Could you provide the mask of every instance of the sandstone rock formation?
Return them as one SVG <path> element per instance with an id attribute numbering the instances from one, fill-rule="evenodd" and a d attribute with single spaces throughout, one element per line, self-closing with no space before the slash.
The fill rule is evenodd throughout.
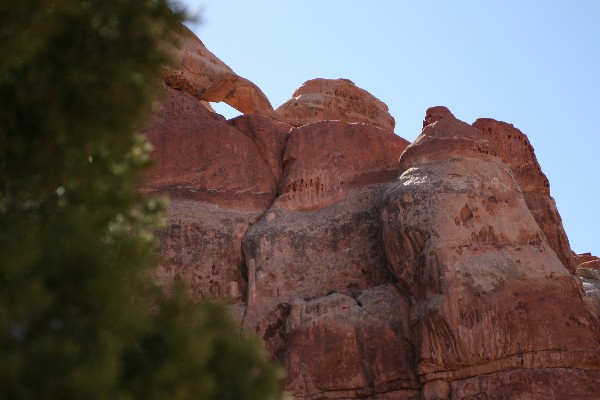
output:
<path id="1" fill-rule="evenodd" d="M 229 121 L 231 125 L 241 131 L 255 143 L 263 160 L 270 170 L 278 185 L 280 184 L 283 172 L 283 153 L 288 139 L 291 126 L 268 118 L 255 115 L 247 115 L 235 118 Z"/>
<path id="2" fill-rule="evenodd" d="M 333 291 L 347 294 L 358 293 L 366 288 L 394 282 L 387 268 L 380 238 L 379 213 L 378 203 L 386 183 L 395 177 L 399 157 L 408 142 L 388 132 L 371 126 L 333 121 L 323 121 L 291 130 L 284 155 L 284 173 L 278 198 L 262 218 L 250 228 L 244 239 L 244 252 L 248 269 L 248 311 L 244 322 L 249 329 L 259 334 L 272 354 L 280 355 L 285 337 L 285 322 L 291 304 L 298 299 L 312 299 L 324 296 Z"/>
<path id="3" fill-rule="evenodd" d="M 384 285 L 365 290 L 355 298 L 338 293 L 310 301 L 298 300 L 292 305 L 286 328 L 288 332 L 285 348 L 285 360 L 288 373 L 286 386 L 290 392 L 327 398 L 361 398 L 381 394 L 387 396 L 378 398 L 401 399 L 418 398 L 418 382 L 414 367 L 414 351 L 409 339 L 409 306 L 403 294 L 394 285 Z"/>
<path id="4" fill-rule="evenodd" d="M 213 297 L 240 304 L 245 302 L 247 286 L 241 243 L 248 226 L 257 220 L 273 201 L 277 193 L 277 180 L 267 160 L 263 159 L 264 145 L 259 133 L 254 137 L 250 137 L 223 120 L 220 116 L 210 113 L 198 100 L 185 93 L 167 87 L 167 94 L 157 105 L 158 112 L 145 134 L 156 150 L 152 155 L 155 165 L 141 189 L 144 193 L 168 195 L 170 199 L 168 211 L 168 229 L 161 233 L 159 248 L 164 260 L 155 272 L 157 279 L 168 287 L 176 279 L 186 280 L 193 298 Z M 271 132 L 283 142 L 290 127 L 267 119 L 274 128 Z M 248 123 L 255 119 L 265 125 L 263 117 L 252 115 Z"/>
<path id="5" fill-rule="evenodd" d="M 519 186 L 529 209 L 540 228 L 545 235 L 551 248 L 555 251 L 560 260 L 572 274 L 575 270 L 575 261 L 554 200 L 550 195 L 550 186 L 547 178 L 538 163 L 532 146 L 526 135 L 512 125 L 487 118 L 480 118 L 473 123 L 473 127 L 481 130 L 495 142 L 495 150 L 499 158 L 510 167 Z"/>
<path id="6" fill-rule="evenodd" d="M 224 102 L 244 114 L 252 114 L 269 115 L 273 110 L 269 101 L 262 91 L 254 84 L 248 80 L 235 74 L 232 70 L 205 47 L 201 40 L 194 35 L 187 27 L 183 26 L 178 35 L 178 46 L 169 48 L 176 65 L 165 67 L 163 74 L 164 82 L 175 89 L 186 92 L 199 100 L 211 102 Z"/>
<path id="7" fill-rule="evenodd" d="M 600 399 L 600 260 L 590 254 L 572 254 L 549 188 L 527 137 L 510 124 L 482 118 L 469 125 L 456 119 L 445 106 L 427 109 L 422 133 L 412 144 L 393 134 L 393 121 L 384 104 L 347 80 L 315 79 L 306 83 L 275 113 L 258 87 L 237 76 L 188 32 L 176 52 L 180 65 L 165 71 L 165 96 L 158 100 L 146 135 L 154 147 L 155 164 L 140 190 L 145 193 L 169 195 L 168 228 L 158 234 L 163 261 L 154 274 L 167 289 L 175 279 L 185 280 L 194 299 L 207 297 L 228 300 L 242 327 L 260 337 L 269 355 L 286 367 L 285 389 L 296 399 L 368 399 L 372 400 L 425 399 Z M 225 100 L 247 114 L 227 121 L 202 101 Z"/>
<path id="8" fill-rule="evenodd" d="M 599 327 L 597 318 L 584 301 L 581 287 L 555 253 L 530 212 L 514 173 L 499 155 L 500 149 L 492 137 L 454 118 L 449 111 L 436 109 L 419 137 L 404 152 L 401 159 L 401 177 L 386 192 L 382 207 L 383 235 L 391 268 L 410 295 L 412 335 L 417 351 L 417 369 L 423 389 L 423 398 L 474 398 L 463 394 L 477 386 L 476 397 L 504 380 L 517 369 L 528 368 L 537 372 L 527 375 L 532 384 L 508 391 L 513 398 L 527 396 L 532 387 L 553 379 L 556 384 L 567 367 L 587 371 L 581 379 L 600 379 Z"/>
<path id="9" fill-rule="evenodd" d="M 301 126 L 309 123 L 330 120 L 338 120 L 346 122 L 358 122 L 378 127 L 390 131 L 394 130 L 395 122 L 393 117 L 389 114 L 387 105 L 382 102 L 365 90 L 358 87 L 351 81 L 347 79 L 323 79 L 319 78 L 307 81 L 293 93 L 292 98 L 276 109 L 273 117 L 278 120 L 286 122 L 294 126 Z"/>
<path id="10" fill-rule="evenodd" d="M 596 314 L 600 319 L 600 259 L 596 259 L 598 258 L 581 263 L 577 268 L 577 274 L 582 282 L 585 293 L 587 297 L 593 306 L 596 312 Z"/>

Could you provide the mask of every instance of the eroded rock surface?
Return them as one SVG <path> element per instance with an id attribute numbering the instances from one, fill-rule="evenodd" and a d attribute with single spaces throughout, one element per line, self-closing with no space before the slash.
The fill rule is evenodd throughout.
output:
<path id="1" fill-rule="evenodd" d="M 355 298 L 337 293 L 309 301 L 299 300 L 293 302 L 287 324 L 287 334 L 285 344 L 285 359 L 288 375 L 286 386 L 289 391 L 301 398 L 363 398 L 380 394 L 391 394 L 396 399 L 417 399 L 419 386 L 414 367 L 414 350 L 409 340 L 409 304 L 399 289 L 390 284 L 367 289 Z"/>
<path id="2" fill-rule="evenodd" d="M 326 121 L 292 129 L 284 155 L 284 172 L 279 196 L 262 218 L 250 228 L 244 240 L 244 251 L 248 268 L 248 310 L 245 321 L 246 327 L 263 338 L 268 350 L 275 356 L 280 355 L 285 337 L 285 323 L 291 305 L 295 300 L 322 297 L 333 291 L 347 294 L 358 293 L 367 288 L 392 282 L 393 278 L 388 269 L 380 238 L 379 201 L 387 183 L 395 176 L 399 157 L 408 142 L 388 132 L 371 126 L 333 121 Z"/>
<path id="3" fill-rule="evenodd" d="M 526 136 L 511 125 L 489 119 L 478 119 L 472 126 L 457 120 L 445 106 L 427 109 L 423 132 L 411 145 L 392 133 L 395 123 L 383 103 L 348 80 L 308 80 L 276 113 L 258 87 L 236 75 L 187 30 L 178 48 L 173 50 L 179 64 L 164 71 L 165 95 L 156 102 L 155 115 L 145 133 L 154 147 L 155 164 L 140 191 L 169 195 L 168 228 L 159 233 L 159 250 L 164 260 L 153 273 L 166 289 L 177 279 L 185 280 L 194 299 L 215 298 L 229 301 L 232 314 L 248 331 L 259 335 L 271 357 L 287 367 L 286 390 L 297 399 L 368 399 L 372 400 L 431 399 L 595 399 L 600 391 L 600 260 L 590 254 L 576 255 L 571 251 L 545 177 Z M 228 121 L 213 112 L 207 101 L 225 101 L 247 114 Z"/>
<path id="4" fill-rule="evenodd" d="M 292 127 L 288 124 L 257 115 L 245 115 L 230 120 L 229 123 L 250 138 L 255 143 L 264 162 L 270 169 L 278 185 L 280 183 L 283 173 L 283 153 Z"/>
<path id="5" fill-rule="evenodd" d="M 456 119 L 448 112 L 426 125 L 419 138 L 408 147 L 401 157 L 402 176 L 386 191 L 382 208 L 383 236 L 392 270 L 411 295 L 411 321 L 418 360 L 417 368 L 426 398 L 443 398 L 454 394 L 447 383 L 477 375 L 486 375 L 486 380 L 511 369 L 530 368 L 574 368 L 593 371 L 599 370 L 598 320 L 585 304 L 581 287 L 554 252 L 530 212 L 514 173 L 503 161 L 493 138 Z"/>
<path id="6" fill-rule="evenodd" d="M 155 164 L 146 180 L 145 192 L 167 194 L 172 199 L 195 199 L 226 207 L 246 209 L 267 209 L 273 201 L 277 192 L 277 183 L 269 167 L 264 161 L 256 144 L 248 137 L 230 125 L 222 121 L 189 117 L 172 119 L 167 123 L 149 128 L 145 134 L 156 150 L 152 155 Z"/>
<path id="7" fill-rule="evenodd" d="M 550 195 L 550 185 L 537 160 L 532 146 L 526 135 L 512 125 L 488 118 L 475 120 L 473 127 L 477 128 L 493 139 L 498 157 L 511 168 L 515 178 L 520 187 L 527 205 L 534 218 L 545 235 L 550 246 L 556 253 L 565 266 L 571 273 L 575 273 L 575 261 L 554 200 Z"/>
<path id="8" fill-rule="evenodd" d="M 177 90 L 185 92 L 198 99 L 209 102 L 224 102 L 232 107 L 245 114 L 252 114 L 269 115 L 273 110 L 269 101 L 260 88 L 248 80 L 236 74 L 224 63 L 206 48 L 200 39 L 195 36 L 187 27 L 183 26 L 178 35 L 178 46 L 169 48 L 176 64 L 164 68 L 163 75 L 163 80 L 169 86 Z"/>
<path id="9" fill-rule="evenodd" d="M 585 293 L 592 305 L 598 317 L 600 318 L 600 259 L 596 258 L 582 263 L 577 268 L 577 274 L 582 282 Z"/>
<path id="10" fill-rule="evenodd" d="M 365 90 L 358 87 L 351 81 L 347 79 L 328 79 L 318 78 L 306 82 L 292 94 L 292 98 L 276 109 L 273 115 L 275 119 L 286 122 L 294 126 L 300 126 L 310 123 L 328 120 L 336 120 L 353 123 L 353 122 L 362 123 L 374 126 L 390 131 L 394 130 L 395 123 L 394 119 L 389 113 L 387 105 Z"/>
<path id="11" fill-rule="evenodd" d="M 306 210 L 323 208 L 340 200 L 352 189 L 371 184 L 377 184 L 390 181 L 397 175 L 399 156 L 409 142 L 384 130 L 362 124 L 351 124 L 338 121 L 324 121 L 292 129 L 283 158 L 286 169 L 277 203 L 285 208 L 293 210 Z"/>
<path id="12" fill-rule="evenodd" d="M 155 117 L 146 131 L 146 135 L 155 150 L 152 154 L 155 164 L 149 173 L 141 190 L 145 193 L 167 195 L 170 199 L 167 217 L 168 228 L 159 234 L 159 250 L 164 260 L 155 270 L 156 279 L 167 288 L 177 279 L 185 280 L 193 299 L 210 297 L 244 305 L 247 294 L 247 281 L 241 243 L 249 225 L 257 221 L 277 195 L 277 181 L 259 146 L 264 147 L 260 135 L 250 136 L 224 121 L 222 117 L 209 112 L 199 101 L 186 93 L 167 88 L 167 95 L 159 101 Z M 275 122 L 270 131 L 274 141 L 284 142 L 289 128 Z M 248 118 L 262 118 L 257 115 Z"/>

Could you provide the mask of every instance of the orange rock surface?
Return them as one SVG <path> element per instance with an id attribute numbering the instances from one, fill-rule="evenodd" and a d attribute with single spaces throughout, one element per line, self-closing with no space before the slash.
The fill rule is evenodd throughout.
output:
<path id="1" fill-rule="evenodd" d="M 268 99 L 256 85 L 248 80 L 236 74 L 224 63 L 206 48 L 200 39 L 195 36 L 187 27 L 183 26 L 178 36 L 178 45 L 169 47 L 176 64 L 164 68 L 163 79 L 168 86 L 187 93 L 200 100 L 211 102 L 224 102 L 232 107 L 245 114 L 256 114 L 267 115 L 271 113 L 273 109 Z"/>
<path id="2" fill-rule="evenodd" d="M 140 191 L 170 196 L 167 228 L 158 234 L 162 262 L 153 273 L 166 290 L 177 279 L 185 280 L 193 299 L 214 298 L 226 300 L 241 326 L 261 339 L 270 356 L 286 367 L 285 389 L 296 399 L 432 400 L 437 399 L 595 399 L 600 391 L 600 260 L 590 254 L 575 255 L 571 250 L 547 182 L 527 136 L 511 125 L 490 119 L 478 119 L 472 126 L 456 119 L 445 106 L 427 109 L 421 134 L 412 144 L 393 134 L 394 122 L 383 103 L 349 81 L 317 79 L 306 82 L 290 100 L 273 112 L 267 99 L 255 85 L 236 75 L 188 31 L 175 52 L 180 64 L 165 70 L 165 95 L 156 101 L 155 115 L 144 133 L 154 147 L 154 164 Z M 247 114 L 227 121 L 211 110 L 206 101 L 225 101 Z"/>
<path id="3" fill-rule="evenodd" d="M 351 81 L 347 79 L 328 79 L 318 78 L 306 82 L 292 94 L 292 98 L 276 109 L 273 115 L 275 119 L 286 122 L 294 126 L 301 126 L 310 123 L 328 120 L 337 120 L 345 122 L 353 122 L 362 123 L 374 126 L 390 131 L 394 130 L 395 123 L 394 119 L 389 113 L 387 106 L 367 91 L 358 87 Z"/>
<path id="4" fill-rule="evenodd" d="M 382 209 L 383 235 L 390 266 L 411 297 L 411 322 L 417 355 L 417 368 L 426 398 L 440 398 L 440 393 L 455 398 L 465 379 L 477 376 L 477 384 L 489 387 L 517 369 L 526 368 L 538 371 L 528 377 L 535 386 L 562 376 L 564 367 L 588 371 L 583 380 L 598 376 L 600 354 L 598 317 L 584 300 L 582 287 L 552 249 L 529 209 L 514 173 L 500 155 L 502 150 L 489 135 L 456 119 L 448 112 L 438 118 L 432 118 L 419 137 L 406 149 L 401 158 L 402 174 L 385 194 Z M 515 398 L 528 395 L 533 388 L 526 386 L 507 391 Z M 568 386 L 556 391 L 568 391 Z"/>

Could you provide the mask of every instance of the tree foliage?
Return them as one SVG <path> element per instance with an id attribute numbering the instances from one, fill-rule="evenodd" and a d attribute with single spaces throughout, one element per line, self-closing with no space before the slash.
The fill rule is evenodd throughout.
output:
<path id="1" fill-rule="evenodd" d="M 174 10 L 167 0 L 23 0 L 0 2 L 0 190 L 0 399 L 280 399 L 278 371 L 266 362 L 256 343 L 239 335 L 221 307 L 214 304 L 195 305 L 177 291 L 172 298 L 164 299 L 148 280 L 148 270 L 155 261 L 153 233 L 162 224 L 164 207 L 161 201 L 140 196 L 134 189 L 149 161 L 147 142 L 133 133 L 143 125 L 157 91 L 161 66 L 168 60 L 159 46 L 180 23 L 184 13 Z M 150 304 L 162 306 L 151 312 Z"/>

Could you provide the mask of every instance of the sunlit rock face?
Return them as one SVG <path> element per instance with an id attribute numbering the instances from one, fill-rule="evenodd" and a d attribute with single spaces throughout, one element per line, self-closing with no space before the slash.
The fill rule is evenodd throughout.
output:
<path id="1" fill-rule="evenodd" d="M 516 180 L 520 187 L 529 210 L 547 239 L 548 243 L 568 270 L 573 274 L 575 270 L 575 261 L 554 200 L 550 195 L 550 185 L 536 158 L 533 147 L 526 135 L 512 125 L 487 118 L 482 118 L 474 121 L 473 126 L 483 132 L 495 142 L 495 150 L 499 158 L 510 167 Z"/>
<path id="2" fill-rule="evenodd" d="M 529 208 L 515 173 L 500 155 L 501 149 L 492 136 L 458 120 L 447 112 L 425 126 L 420 136 L 404 152 L 401 159 L 402 173 L 396 182 L 390 185 L 382 204 L 383 238 L 391 268 L 400 282 L 410 293 L 412 334 L 417 354 L 417 369 L 422 385 L 434 387 L 427 395 L 432 398 L 442 395 L 463 398 L 466 389 L 462 380 L 478 375 L 469 386 L 477 386 L 480 394 L 512 375 L 511 370 L 523 368 L 543 370 L 526 376 L 532 385 L 541 385 L 556 374 L 555 386 L 565 374 L 562 368 L 589 370 L 589 374 L 578 377 L 585 381 L 598 376 L 598 319 L 584 300 L 581 285 L 553 250 Z M 522 385 L 506 391 L 512 396 L 525 396 L 532 393 L 530 385 Z"/>
<path id="3" fill-rule="evenodd" d="M 205 47 L 201 40 L 194 35 L 188 28 L 183 26 L 177 34 L 177 42 L 176 46 L 169 45 L 168 49 L 174 60 L 174 64 L 164 68 L 163 79 L 166 84 L 175 89 L 189 94 L 199 100 L 210 102 L 224 102 L 244 114 L 252 114 L 269 115 L 273 110 L 269 101 L 260 88 L 245 78 L 238 75 Z"/>
<path id="4" fill-rule="evenodd" d="M 394 130 L 395 123 L 394 119 L 389 113 L 387 105 L 365 90 L 358 87 L 351 81 L 347 79 L 328 79 L 318 78 L 306 82 L 292 94 L 292 98 L 276 109 L 273 115 L 275 119 L 286 122 L 294 126 L 300 126 L 316 122 L 328 120 L 337 120 L 345 122 L 356 122 L 378 127 L 390 131 Z"/>
<path id="5" fill-rule="evenodd" d="M 600 308 L 600 266 L 597 256 L 572 253 L 546 180 L 527 137 L 512 125 L 490 119 L 479 119 L 470 125 L 460 121 L 444 106 L 427 109 L 421 134 L 412 144 L 393 134 L 394 122 L 383 102 L 347 80 L 309 80 L 274 112 L 258 87 L 235 74 L 188 31 L 174 51 L 179 61 L 164 73 L 164 95 L 155 102 L 155 113 L 144 133 L 153 147 L 154 165 L 139 188 L 143 193 L 169 196 L 167 228 L 157 234 L 162 260 L 153 275 L 166 290 L 177 280 L 184 280 L 193 299 L 214 298 L 226 301 L 243 329 L 259 337 L 270 357 L 286 368 L 285 388 L 294 399 L 594 399 L 600 392 L 600 347 L 598 315 Z M 207 101 L 225 101 L 247 114 L 228 120 L 213 112 Z"/>

